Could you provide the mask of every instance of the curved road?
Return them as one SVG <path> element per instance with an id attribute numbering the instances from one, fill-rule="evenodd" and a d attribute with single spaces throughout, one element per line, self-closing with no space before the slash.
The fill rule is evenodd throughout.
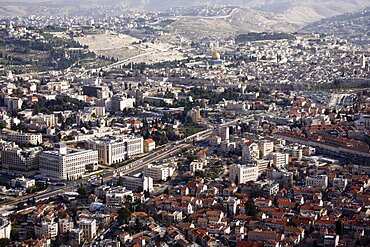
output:
<path id="1" fill-rule="evenodd" d="M 226 19 L 231 17 L 238 9 L 239 8 L 234 8 L 228 15 L 222 16 L 174 16 L 174 18 L 185 19 L 183 18 L 188 19 Z"/>

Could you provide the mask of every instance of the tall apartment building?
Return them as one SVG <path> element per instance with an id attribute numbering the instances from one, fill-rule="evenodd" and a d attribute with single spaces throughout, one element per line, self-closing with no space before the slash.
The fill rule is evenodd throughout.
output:
<path id="1" fill-rule="evenodd" d="M 278 169 L 282 168 L 280 167 L 285 167 L 289 162 L 289 154 L 287 153 L 274 152 L 273 154 L 272 152 L 273 165 Z"/>
<path id="2" fill-rule="evenodd" d="M 168 165 L 169 164 L 155 165 L 149 164 L 144 168 L 143 175 L 147 177 L 151 177 L 153 180 L 157 181 L 161 180 L 165 181 L 167 178 L 172 176 L 175 170 L 175 168 Z"/>
<path id="3" fill-rule="evenodd" d="M 214 131 L 214 134 L 221 137 L 222 141 L 228 141 L 230 138 L 230 128 L 228 126 L 224 126 L 219 128 Z"/>
<path id="4" fill-rule="evenodd" d="M 258 146 L 259 146 L 260 153 L 260 157 L 263 158 L 267 156 L 274 151 L 274 142 L 272 141 L 264 140 L 260 142 L 259 142 Z"/>
<path id="5" fill-rule="evenodd" d="M 67 149 L 66 145 L 61 144 L 58 150 L 51 151 L 47 151 L 43 152 L 40 156 L 40 160 L 39 165 L 41 173 L 48 177 L 60 180 L 72 180 L 79 179 L 86 171 L 87 166 L 92 165 L 92 166 L 98 163 L 98 151 L 94 150 L 87 150 Z"/>
<path id="6" fill-rule="evenodd" d="M 141 137 L 131 136 L 133 137 L 128 137 L 126 138 L 127 146 L 127 153 L 129 157 L 135 155 L 142 154 L 144 151 L 144 141 L 143 137 L 139 136 Z"/>
<path id="7" fill-rule="evenodd" d="M 11 227 L 11 222 L 6 219 L 0 218 L 0 239 L 2 238 L 6 238 L 10 239 Z"/>
<path id="8" fill-rule="evenodd" d="M 190 116 L 193 123 L 198 123 L 202 121 L 201 112 L 201 111 L 200 107 L 196 107 L 194 108 L 189 112 L 189 116 Z"/>
<path id="9" fill-rule="evenodd" d="M 39 157 L 42 151 L 42 148 L 31 148 L 24 150 L 17 147 L 12 148 L 1 151 L 2 163 L 2 168 L 9 171 L 27 176 L 33 175 L 37 173 L 39 168 Z"/>
<path id="10" fill-rule="evenodd" d="M 79 228 L 83 231 L 84 235 L 84 239 L 89 242 L 95 238 L 97 233 L 96 219 L 90 219 L 84 218 L 86 219 L 82 219 L 79 223 Z"/>
<path id="11" fill-rule="evenodd" d="M 256 143 L 252 143 L 248 142 L 249 143 L 244 144 L 242 151 L 242 159 L 245 161 L 251 161 L 255 160 L 259 158 L 259 148 L 257 144 Z"/>
<path id="12" fill-rule="evenodd" d="M 21 109 L 23 104 L 23 100 L 19 98 L 6 96 L 5 98 L 4 96 L 4 103 L 8 110 L 11 111 L 16 111 Z"/>
<path id="13" fill-rule="evenodd" d="M 259 173 L 258 168 L 258 166 L 252 165 L 243 165 L 237 164 L 239 165 L 231 165 L 229 168 L 229 174 L 230 180 L 234 181 L 239 184 L 241 184 L 245 183 L 249 181 L 257 181 Z"/>

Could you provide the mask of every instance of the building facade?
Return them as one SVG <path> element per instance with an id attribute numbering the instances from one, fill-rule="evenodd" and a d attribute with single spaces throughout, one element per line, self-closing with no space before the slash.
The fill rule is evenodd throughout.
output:
<path id="1" fill-rule="evenodd" d="M 122 162 L 128 158 L 127 146 L 127 142 L 123 139 L 121 138 L 107 137 L 103 137 L 105 138 L 97 139 L 93 139 L 86 141 L 86 148 L 98 151 L 98 154 L 99 162 L 109 166 L 113 164 Z"/>
<path id="2" fill-rule="evenodd" d="M 229 174 L 230 180 L 234 181 L 238 184 L 247 183 L 245 182 L 252 181 L 257 181 L 259 173 L 258 168 L 258 166 L 252 165 L 231 165 L 229 168 Z"/>
<path id="3" fill-rule="evenodd" d="M 82 219 L 79 223 L 79 228 L 83 231 L 84 235 L 84 239 L 89 242 L 95 238 L 96 236 L 97 231 L 96 220 L 94 219 L 89 219 L 85 218 L 87 219 Z"/>
<path id="4" fill-rule="evenodd" d="M 60 147 L 59 150 L 51 151 L 47 151 L 43 152 L 40 156 L 40 161 L 39 165 L 41 173 L 48 177 L 60 180 L 75 180 L 81 178 L 86 171 L 87 166 L 92 165 L 96 165 L 98 162 L 98 151 L 94 150 L 69 150 L 65 147 Z"/>
<path id="5" fill-rule="evenodd" d="M 144 168 L 143 175 L 147 177 L 151 177 L 153 180 L 158 181 L 162 180 L 163 181 L 167 180 L 167 178 L 172 176 L 175 170 L 175 169 L 167 164 L 159 165 L 155 165 L 149 164 Z"/>
<path id="6" fill-rule="evenodd" d="M 33 148 L 25 150 L 15 147 L 14 148 L 8 149 L 1 151 L 2 163 L 2 168 L 9 171 L 27 176 L 33 175 L 37 173 L 39 168 L 39 157 L 41 153 L 41 148 Z"/>

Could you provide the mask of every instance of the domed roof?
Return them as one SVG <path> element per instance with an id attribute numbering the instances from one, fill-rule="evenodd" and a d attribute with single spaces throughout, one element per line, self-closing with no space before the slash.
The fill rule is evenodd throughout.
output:
<path id="1" fill-rule="evenodd" d="M 216 51 L 215 50 L 212 56 L 212 59 L 215 60 L 220 60 L 221 57 L 220 54 Z"/>

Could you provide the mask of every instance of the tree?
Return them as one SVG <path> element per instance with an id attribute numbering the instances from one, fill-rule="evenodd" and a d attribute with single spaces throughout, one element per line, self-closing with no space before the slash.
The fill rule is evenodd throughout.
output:
<path id="1" fill-rule="evenodd" d="M 343 223 L 339 220 L 337 221 L 336 222 L 336 234 L 341 235 L 343 234 Z"/>
<path id="2" fill-rule="evenodd" d="M 118 180 L 118 186 L 123 186 L 124 184 L 124 178 L 120 176 Z"/>
<path id="3" fill-rule="evenodd" d="M 85 187 L 84 186 L 80 186 L 77 191 L 81 198 L 82 196 L 82 198 L 86 197 L 87 193 L 87 191 Z"/>
<path id="4" fill-rule="evenodd" d="M 253 217 L 258 216 L 256 215 L 260 212 L 259 211 L 252 198 L 250 198 L 246 204 L 245 209 L 246 215 L 253 216 Z"/>
<path id="5" fill-rule="evenodd" d="M 7 125 L 6 121 L 1 121 L 0 124 L 0 129 L 3 129 L 7 127 Z"/>
<path id="6" fill-rule="evenodd" d="M 0 247 L 5 247 L 9 246 L 10 242 L 11 241 L 7 238 L 1 238 L 0 241 Z"/>
<path id="7" fill-rule="evenodd" d="M 235 177 L 234 183 L 235 181 L 235 184 L 239 184 L 239 179 L 237 174 Z"/>
<path id="8" fill-rule="evenodd" d="M 149 198 L 150 196 L 150 192 L 147 190 L 145 190 L 144 193 L 145 198 Z"/>
<path id="9" fill-rule="evenodd" d="M 118 218 L 117 216 L 118 223 L 122 225 L 122 224 L 127 223 L 128 223 L 129 218 L 130 218 L 132 212 L 126 207 L 119 209 L 118 214 Z"/>
<path id="10" fill-rule="evenodd" d="M 19 233 L 17 229 L 13 228 L 12 230 L 11 228 L 10 236 L 12 240 L 13 241 L 17 241 L 19 238 Z"/>
<path id="11" fill-rule="evenodd" d="M 166 188 L 163 193 L 169 195 L 169 190 L 170 189 Z"/>
<path id="12" fill-rule="evenodd" d="M 263 191 L 261 190 L 254 190 L 252 191 L 250 196 L 253 198 L 256 198 L 264 196 L 263 195 Z"/>

